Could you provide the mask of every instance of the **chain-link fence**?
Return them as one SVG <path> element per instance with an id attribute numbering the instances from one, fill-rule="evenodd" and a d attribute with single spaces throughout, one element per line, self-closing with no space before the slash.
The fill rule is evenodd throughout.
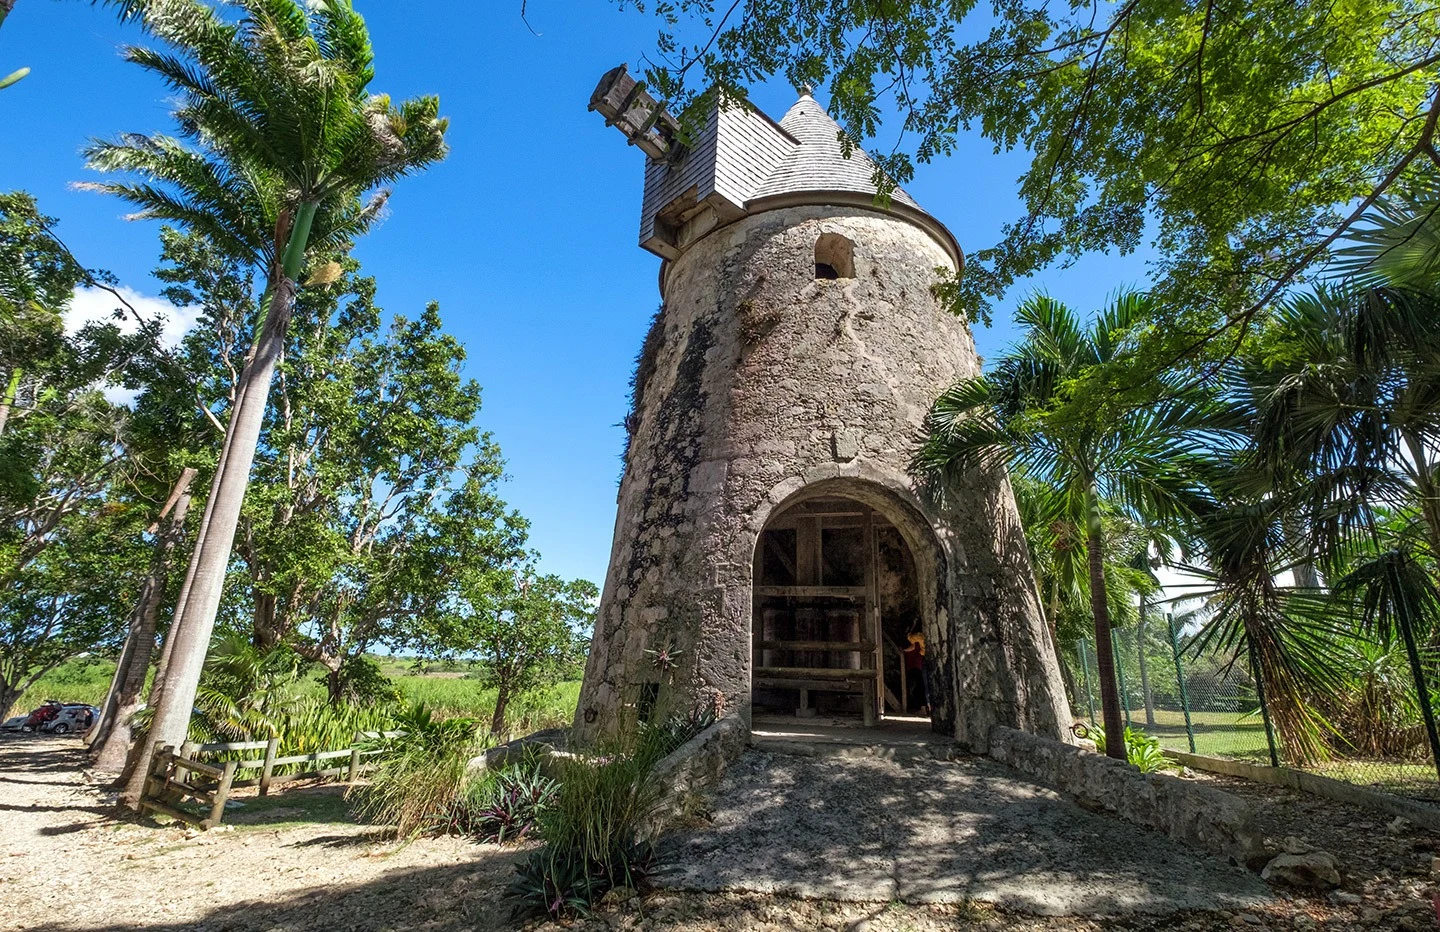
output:
<path id="1" fill-rule="evenodd" d="M 1167 749 L 1214 757 L 1239 759 L 1262 765 L 1283 765 L 1440 805 L 1440 784 L 1422 727 L 1417 722 L 1401 728 L 1394 721 L 1379 723 L 1389 730 L 1382 741 L 1372 740 L 1357 718 L 1328 709 L 1324 759 L 1301 763 L 1288 759 L 1283 741 L 1275 734 L 1246 659 L 1202 652 L 1164 616 L 1152 616 L 1143 623 L 1112 632 L 1118 690 L 1127 726 L 1155 737 Z M 1072 716 L 1098 725 L 1103 720 L 1099 673 L 1093 640 L 1083 638 L 1059 645 Z M 1366 718 L 1395 718 L 1396 710 L 1371 708 Z M 1411 695 L 1412 712 L 1419 717 Z"/>

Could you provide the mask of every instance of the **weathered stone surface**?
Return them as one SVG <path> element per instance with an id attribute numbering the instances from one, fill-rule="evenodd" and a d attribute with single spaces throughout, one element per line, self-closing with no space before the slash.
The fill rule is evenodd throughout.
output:
<path id="1" fill-rule="evenodd" d="M 1321 850 L 1312 850 L 1301 853 L 1281 853 L 1269 861 L 1261 872 L 1262 879 L 1301 888 L 1327 890 L 1337 887 L 1341 880 L 1338 867 L 1332 855 Z"/>
<path id="2" fill-rule="evenodd" d="M 674 751 L 656 765 L 653 778 L 661 788 L 659 800 L 638 833 L 641 837 L 654 838 L 700 794 L 710 790 L 719 784 L 728 766 L 744 753 L 748 738 L 748 725 L 738 713 L 733 713 L 716 722 Z"/>
<path id="3" fill-rule="evenodd" d="M 890 760 L 877 757 L 801 757 L 752 751 L 731 767 L 713 802 L 713 821 L 661 839 L 661 858 L 674 867 L 657 877 L 658 886 L 703 891 L 749 891 L 847 901 L 929 903 L 987 902 L 1026 912 L 1053 915 L 1162 914 L 1196 909 L 1247 908 L 1268 902 L 1268 889 L 1254 874 L 1176 842 L 1158 832 L 1142 830 L 1105 815 L 1085 811 L 1062 794 L 1040 786 L 985 758 Z"/>
<path id="4" fill-rule="evenodd" d="M 1047 785 L 1067 793 L 1088 809 L 1110 812 L 1123 819 L 1162 831 L 1175 839 L 1245 865 L 1265 851 L 1263 838 L 1255 826 L 1254 813 L 1245 801 L 1228 793 L 1165 774 L 1145 774 L 1122 762 L 1046 738 L 1005 727 L 994 728 L 990 740 L 990 756 Z"/>
<path id="5" fill-rule="evenodd" d="M 546 758 L 565 748 L 568 742 L 569 729 L 557 728 L 539 731 L 487 749 L 469 762 L 468 767 L 472 770 L 497 769 L 524 758 L 528 754 L 540 758 Z"/>
<path id="6" fill-rule="evenodd" d="M 620 488 L 613 548 L 577 715 L 579 734 L 586 739 L 634 723 L 643 691 L 656 690 L 656 715 L 712 703 L 745 716 L 750 702 L 752 575 L 756 541 L 771 514 L 797 501 L 828 494 L 848 497 L 876 509 L 899 530 L 916 563 L 921 621 L 928 642 L 937 729 L 983 751 L 992 725 L 1002 724 L 1061 738 L 1070 720 L 1054 652 L 1046 630 L 1012 493 L 1003 470 L 979 470 L 948 491 L 947 506 L 935 507 L 920 498 L 907 472 L 928 407 L 956 379 L 980 370 L 967 325 L 941 308 L 931 291 L 937 267 L 954 266 L 950 253 L 922 227 L 871 208 L 818 206 L 782 207 L 750 215 L 701 238 L 664 269 L 664 302 L 639 361 L 626 469 Z M 842 235 L 854 244 L 854 278 L 816 279 L 815 244 L 826 233 Z M 673 669 L 658 670 L 646 652 L 666 645 L 679 652 Z"/>

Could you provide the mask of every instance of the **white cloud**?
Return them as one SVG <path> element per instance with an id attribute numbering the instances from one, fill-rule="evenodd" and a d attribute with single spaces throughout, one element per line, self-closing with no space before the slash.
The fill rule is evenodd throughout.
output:
<path id="1" fill-rule="evenodd" d="M 139 326 L 136 317 L 110 292 L 98 287 L 77 287 L 63 316 L 66 333 L 72 335 L 90 323 L 114 323 L 123 334 L 135 333 Z M 164 299 L 144 295 L 124 286 L 115 289 L 145 321 L 161 320 L 160 341 L 166 350 L 176 348 L 186 333 L 196 325 L 202 313 L 198 306 L 176 307 Z M 138 392 L 111 385 L 104 388 L 104 396 L 114 404 L 132 404 Z"/>

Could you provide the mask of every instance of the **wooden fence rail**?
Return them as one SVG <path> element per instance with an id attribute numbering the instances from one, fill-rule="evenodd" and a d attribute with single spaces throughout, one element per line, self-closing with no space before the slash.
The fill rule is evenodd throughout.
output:
<path id="1" fill-rule="evenodd" d="M 153 766 L 140 802 L 141 810 L 148 809 L 206 830 L 220 824 L 231 790 L 236 787 L 259 786 L 259 795 L 266 796 L 273 784 L 316 777 L 343 777 L 348 783 L 374 768 L 374 762 L 366 760 L 384 752 L 362 747 L 364 741 L 401 736 L 404 732 L 358 732 L 350 748 L 278 757 L 279 740 L 218 743 L 186 743 L 178 754 L 172 746 L 157 744 Z M 199 755 L 240 753 L 263 750 L 263 756 L 211 763 L 199 759 Z M 314 765 L 292 773 L 276 775 L 275 768 L 303 764 Z M 187 799 L 200 803 L 203 811 L 197 814 L 182 807 Z M 258 771 L 258 776 L 236 779 L 240 771 Z M 345 765 L 324 766 L 324 762 L 345 759 Z M 196 782 L 189 774 L 198 774 L 204 782 Z"/>

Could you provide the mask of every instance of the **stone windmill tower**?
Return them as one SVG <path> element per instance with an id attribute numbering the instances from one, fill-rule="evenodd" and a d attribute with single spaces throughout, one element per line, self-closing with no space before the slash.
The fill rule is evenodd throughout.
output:
<path id="1" fill-rule="evenodd" d="M 957 269 L 963 257 L 951 233 L 901 190 L 877 207 L 869 157 L 842 153 L 838 124 L 805 92 L 778 124 L 751 106 L 717 107 L 688 148 L 675 141 L 676 123 L 621 66 L 603 77 L 590 103 L 647 155 L 639 245 L 665 259 L 659 280 L 663 301 L 639 357 L 613 547 L 577 715 L 578 732 L 589 739 L 641 720 L 714 702 L 728 711 L 850 716 L 867 721 L 924 707 L 919 671 L 907 669 L 899 652 L 911 631 L 924 632 L 934 728 L 980 750 L 995 722 L 1059 738 L 1069 712 L 1007 477 L 1000 470 L 969 476 L 942 510 L 921 499 L 906 471 L 928 407 L 955 379 L 980 372 L 968 326 L 941 308 L 931 291 L 937 268 Z"/>

